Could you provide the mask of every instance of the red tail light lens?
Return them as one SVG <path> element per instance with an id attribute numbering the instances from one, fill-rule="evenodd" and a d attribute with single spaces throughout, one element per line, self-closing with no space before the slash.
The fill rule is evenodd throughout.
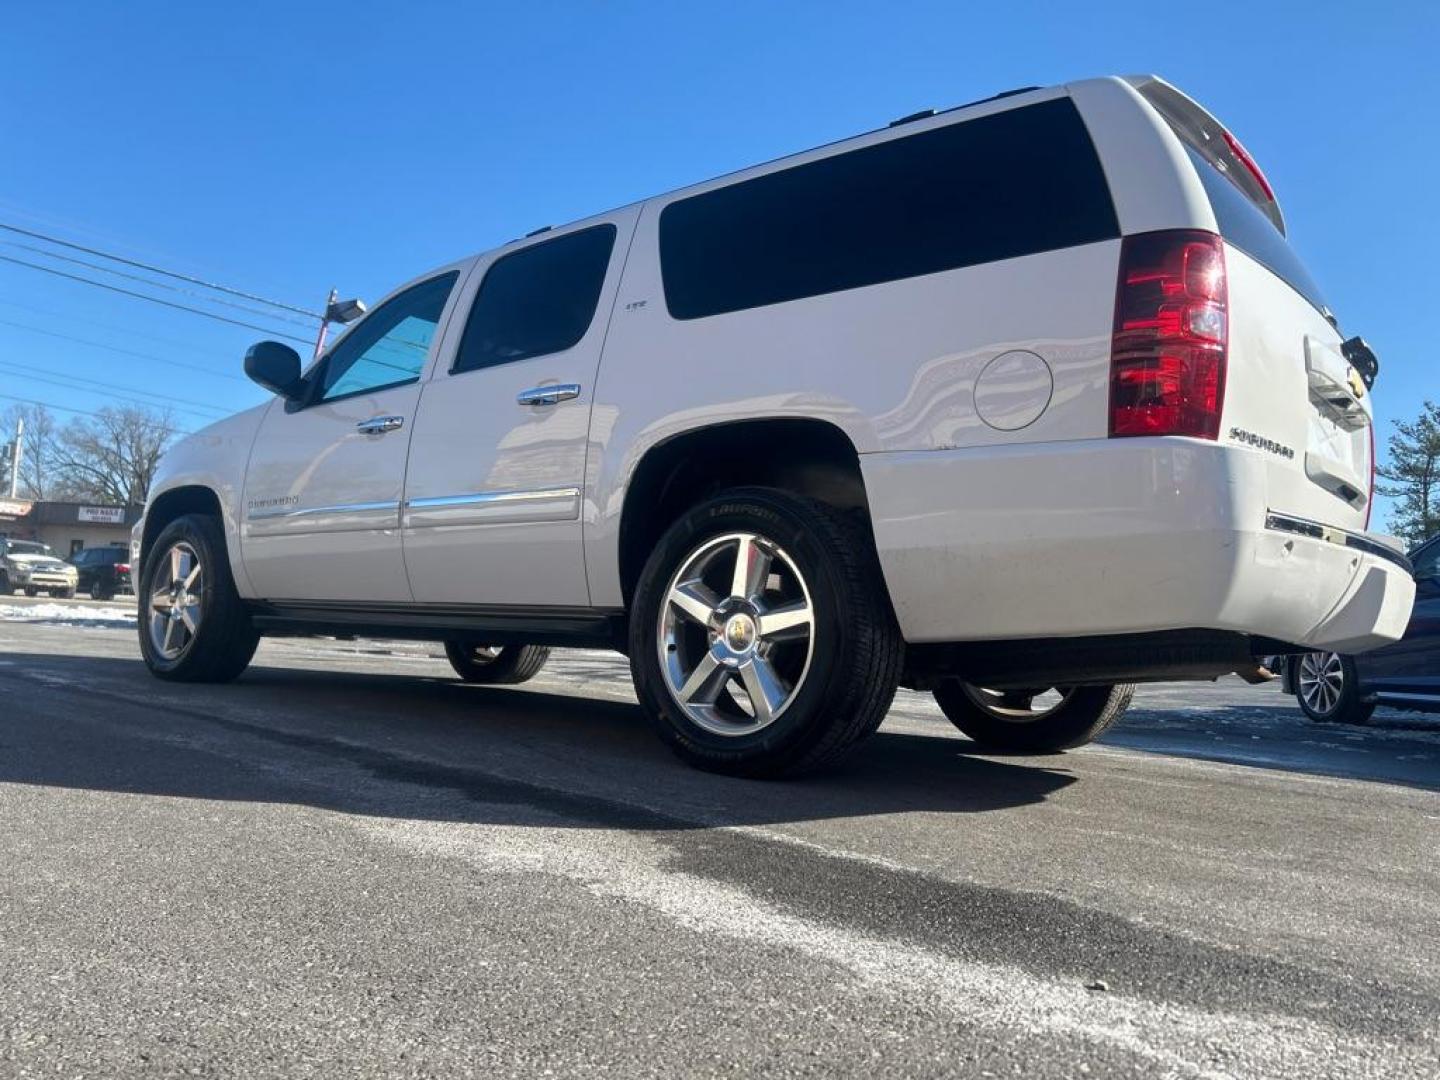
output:
<path id="1" fill-rule="evenodd" d="M 130 573 L 130 566 L 126 563 L 117 563 L 115 566 L 115 571 L 123 573 Z"/>
<path id="2" fill-rule="evenodd" d="M 1112 354 L 1110 435 L 1114 436 L 1179 435 L 1218 439 L 1223 402 L 1227 360 L 1228 314 L 1223 245 L 1218 235 L 1196 230 L 1173 230 L 1128 236 L 1122 242 Z"/>

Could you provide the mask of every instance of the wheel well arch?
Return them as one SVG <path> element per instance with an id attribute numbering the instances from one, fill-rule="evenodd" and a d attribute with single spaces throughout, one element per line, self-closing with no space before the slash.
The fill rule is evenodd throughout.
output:
<path id="1" fill-rule="evenodd" d="M 631 474 L 626 487 L 619 529 L 619 569 L 622 594 L 628 608 L 646 559 L 665 530 L 688 509 L 726 487 L 755 484 L 772 486 L 806 495 L 842 509 L 864 514 L 868 505 L 856 447 L 844 430 L 828 421 L 804 417 L 791 417 L 732 421 L 700 427 L 667 438 L 647 450 Z"/>
<path id="2" fill-rule="evenodd" d="M 147 510 L 141 542 L 140 565 L 135 568 L 138 574 L 154 540 L 165 527 L 181 516 L 192 513 L 209 514 L 223 521 L 223 513 L 219 497 L 213 489 L 200 485 L 186 485 L 167 490 L 155 498 Z"/>

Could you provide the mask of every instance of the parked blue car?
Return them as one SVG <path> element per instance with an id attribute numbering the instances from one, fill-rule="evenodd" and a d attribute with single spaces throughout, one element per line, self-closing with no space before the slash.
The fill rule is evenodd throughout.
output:
<path id="1" fill-rule="evenodd" d="M 1365 724 L 1379 704 L 1407 709 L 1440 712 L 1440 536 L 1423 543 L 1410 553 L 1417 588 L 1413 612 L 1404 638 L 1390 645 L 1355 657 L 1326 652 L 1308 653 L 1287 658 L 1284 673 L 1284 690 L 1296 695 L 1301 708 L 1313 721 Z"/>

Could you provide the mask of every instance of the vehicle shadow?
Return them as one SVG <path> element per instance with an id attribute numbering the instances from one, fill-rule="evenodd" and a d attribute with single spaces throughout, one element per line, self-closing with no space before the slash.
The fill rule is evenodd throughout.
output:
<path id="1" fill-rule="evenodd" d="M 0 729 L 0 782 L 187 798 L 302 803 L 341 812 L 420 819 L 573 827 L 673 829 L 774 824 L 919 812 L 962 815 L 1039 804 L 1076 780 L 1059 757 L 1004 762 L 967 753 L 974 745 L 957 736 L 882 731 L 835 771 L 780 784 L 701 773 L 680 763 L 659 743 L 637 705 L 608 698 L 536 690 L 471 686 L 452 679 L 256 666 L 237 682 L 223 687 L 168 684 L 153 679 L 138 660 L 107 657 L 9 654 L 0 672 L 6 715 Z"/>

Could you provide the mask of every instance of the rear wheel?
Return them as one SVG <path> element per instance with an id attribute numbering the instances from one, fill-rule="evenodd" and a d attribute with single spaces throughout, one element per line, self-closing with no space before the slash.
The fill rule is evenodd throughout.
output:
<path id="1" fill-rule="evenodd" d="M 140 576 L 139 633 L 142 654 L 151 672 L 162 679 L 192 682 L 227 682 L 237 677 L 249 663 L 260 639 L 234 586 L 220 525 L 213 516 L 187 514 L 168 525 L 152 544 Z"/>
<path id="2" fill-rule="evenodd" d="M 1133 696 L 1133 685 L 1070 687 L 1049 687 L 1003 690 L 988 689 L 950 679 L 933 692 L 946 717 L 966 735 L 983 746 L 1006 751 L 1050 752 L 1078 747 L 1096 739 L 1124 714 Z"/>
<path id="3" fill-rule="evenodd" d="M 61 599 L 72 599 L 75 595 L 75 590 L 68 588 L 52 592 L 51 596 Z"/>
<path id="4" fill-rule="evenodd" d="M 39 593 L 38 588 L 29 587 L 25 587 L 23 591 L 25 596 L 32 598 L 37 597 Z"/>
<path id="5" fill-rule="evenodd" d="M 1303 711 L 1312 721 L 1363 724 L 1370 720 L 1376 706 L 1361 700 L 1353 659 L 1331 652 L 1305 653 L 1291 661 L 1295 665 L 1293 682 L 1298 703 Z"/>
<path id="6" fill-rule="evenodd" d="M 467 682 L 482 684 L 518 684 L 529 680 L 539 673 L 547 661 L 550 651 L 549 647 L 525 645 L 490 646 L 467 641 L 447 641 L 445 645 L 446 655 L 457 674 Z"/>
<path id="7" fill-rule="evenodd" d="M 898 685 L 903 649 L 867 533 L 851 518 L 825 503 L 772 489 L 744 488 L 727 492 L 691 510 L 664 534 L 642 572 L 631 607 L 630 656 L 637 692 L 660 736 L 687 762 L 712 771 L 759 777 L 795 775 L 831 764 L 873 732 L 883 720 Z"/>
<path id="8" fill-rule="evenodd" d="M 114 595 L 113 589 L 109 588 L 97 580 L 90 588 L 90 595 L 93 600 L 104 601 L 111 599 Z"/>

